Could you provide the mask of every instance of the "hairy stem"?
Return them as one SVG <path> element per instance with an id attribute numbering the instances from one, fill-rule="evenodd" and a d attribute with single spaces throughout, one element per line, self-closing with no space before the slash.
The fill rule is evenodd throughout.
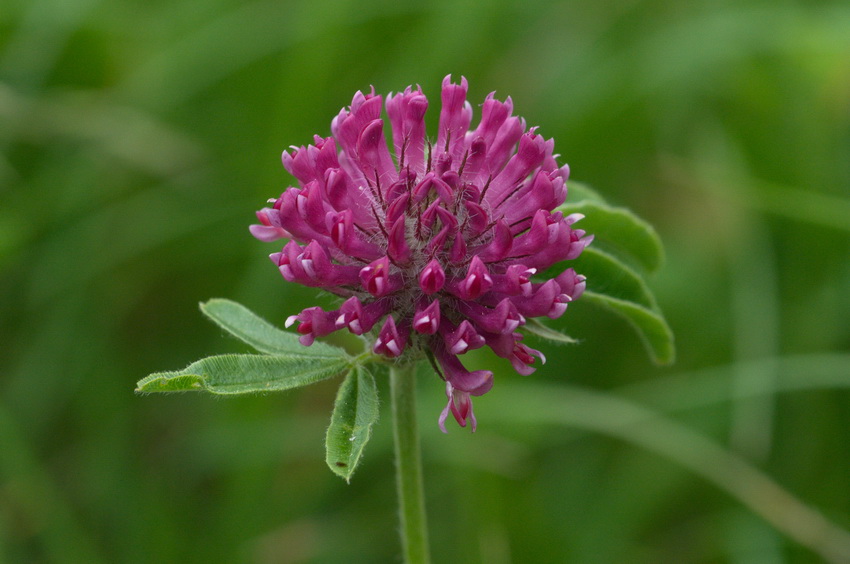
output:
<path id="1" fill-rule="evenodd" d="M 392 401 L 393 428 L 395 448 L 397 487 L 398 491 L 402 542 L 406 564 L 426 564 L 430 561 L 427 536 L 427 521 L 424 501 L 421 456 L 415 405 L 416 373 L 416 363 L 411 363 L 406 365 L 393 367 L 390 371 L 390 382 Z"/>

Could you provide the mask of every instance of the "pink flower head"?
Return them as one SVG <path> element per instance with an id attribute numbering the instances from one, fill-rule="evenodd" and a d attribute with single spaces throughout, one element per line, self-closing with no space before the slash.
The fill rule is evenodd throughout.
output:
<path id="1" fill-rule="evenodd" d="M 386 97 L 387 121 L 381 117 L 383 98 L 373 92 L 356 94 L 350 107 L 342 109 L 331 123 L 331 136 L 283 153 L 282 164 L 299 182 L 257 213 L 261 224 L 251 226 L 251 234 L 263 241 L 290 239 L 281 251 L 270 256 L 286 280 L 324 289 L 346 299 L 339 309 L 328 312 L 314 306 L 288 318 L 287 327 L 297 322 L 302 344 L 310 346 L 315 338 L 343 329 L 371 338 L 373 352 L 392 358 L 428 350 L 443 372 L 449 402 L 439 419 L 441 429 L 450 412 L 461 426 L 476 425 L 470 396 L 483 395 L 493 385 L 493 373 L 483 370 L 468 372 L 457 356 L 487 345 L 522 374 L 530 374 L 546 357 L 522 343 L 521 329 L 528 317 L 560 317 L 585 288 L 585 278 L 569 268 L 548 281 L 533 278 L 558 262 L 576 258 L 592 238 L 572 225 L 582 217 L 553 211 L 566 201 L 569 167 L 557 165 L 553 139 L 546 140 L 513 114 L 512 99 L 501 102 L 489 94 L 481 107 L 481 121 L 471 129 L 473 110 L 467 99 L 467 80 L 454 85 L 448 75 L 442 85 L 439 131 L 433 144 L 426 136 L 424 118 L 429 102 L 418 86 Z M 388 146 L 386 134 L 391 134 L 393 152 Z"/>

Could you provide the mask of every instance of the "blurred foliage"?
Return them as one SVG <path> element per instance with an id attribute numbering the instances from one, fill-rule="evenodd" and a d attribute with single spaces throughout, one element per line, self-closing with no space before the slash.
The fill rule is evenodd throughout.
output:
<path id="1" fill-rule="evenodd" d="M 420 399 L 432 546 L 435 562 L 803 563 L 823 557 L 790 532 L 774 529 L 748 505 L 704 477 L 731 454 L 845 530 L 850 528 L 850 323 L 850 7 L 845 1 L 585 2 L 446 0 L 427 2 L 316 0 L 311 2 L 0 0 L 0 485 L 0 559 L 9 562 L 193 562 L 320 563 L 393 562 L 399 558 L 389 426 L 378 420 L 369 450 L 350 486 L 326 470 L 322 444 L 338 380 L 283 394 L 220 400 L 195 395 L 135 397 L 132 388 L 140 376 L 211 354 L 247 351 L 199 315 L 196 304 L 216 295 L 237 300 L 276 323 L 316 300 L 316 292 L 284 283 L 264 256 L 274 250 L 248 236 L 254 211 L 292 182 L 279 163 L 280 150 L 329 132 L 329 121 L 357 89 L 395 90 L 416 82 L 432 97 L 445 73 L 467 76 L 473 103 L 492 91 L 513 97 L 517 113 L 551 137 L 576 178 L 590 183 L 614 203 L 633 209 L 656 227 L 667 248 L 667 262 L 650 283 L 677 337 L 677 365 L 659 369 L 646 360 L 638 339 L 615 318 L 577 301 L 559 325 L 582 344 L 545 348 L 549 364 L 525 380 L 503 362 L 479 357 L 498 373 L 494 390 L 476 402 L 479 432 L 440 434 L 435 421 L 445 402 L 441 385 L 423 374 Z M 673 457 L 670 428 L 696 435 L 723 453 L 705 458 L 703 473 Z M 614 426 L 642 408 L 665 414 L 650 425 Z M 581 419 L 582 388 L 595 390 L 598 410 Z M 564 392 L 563 414 L 552 413 L 551 385 Z M 548 407 L 537 412 L 528 401 L 535 393 Z"/>

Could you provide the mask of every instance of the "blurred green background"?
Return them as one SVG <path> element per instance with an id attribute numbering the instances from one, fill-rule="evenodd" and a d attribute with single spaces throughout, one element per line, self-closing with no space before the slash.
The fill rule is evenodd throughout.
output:
<path id="1" fill-rule="evenodd" d="M 317 301 L 316 291 L 286 284 L 265 257 L 276 249 L 248 236 L 253 213 L 292 182 L 278 161 L 281 150 L 329 133 L 330 120 L 358 89 L 397 90 L 419 82 L 435 107 L 441 78 L 466 75 L 474 108 L 493 89 L 555 143 L 573 175 L 655 224 L 667 247 L 667 264 L 650 282 L 677 336 L 678 360 L 674 367 L 653 367 L 635 334 L 617 318 L 577 301 L 557 325 L 582 343 L 544 349 L 551 362 L 527 379 L 496 363 L 497 385 L 475 404 L 480 430 L 439 433 L 435 422 L 446 398 L 433 376 L 422 376 L 419 400 L 434 562 L 493 563 L 819 563 L 827 543 L 780 500 L 764 498 L 769 514 L 790 524 L 780 533 L 729 489 L 759 495 L 732 473 L 718 487 L 675 458 L 696 448 L 697 468 L 711 474 L 723 461 L 668 428 L 709 439 L 845 530 L 850 529 L 850 315 L 850 5 L 845 1 L 616 1 L 586 2 L 443 0 L 432 2 L 319 0 L 290 2 L 217 0 L 0 0 L 0 562 L 130 562 L 374 563 L 399 561 L 391 440 L 386 410 L 350 486 L 325 467 L 323 441 L 338 380 L 282 395 L 221 400 L 199 395 L 135 397 L 134 382 L 151 372 L 180 368 L 205 355 L 246 349 L 201 317 L 196 304 L 211 297 L 234 298 L 275 323 Z M 651 409 L 661 426 L 628 427 L 674 453 L 667 456 L 603 429 L 621 420 L 620 401 Z M 601 407 L 561 424 L 588 405 L 567 395 L 555 414 L 536 413 L 534 396 L 552 402 L 553 390 L 593 389 Z"/>

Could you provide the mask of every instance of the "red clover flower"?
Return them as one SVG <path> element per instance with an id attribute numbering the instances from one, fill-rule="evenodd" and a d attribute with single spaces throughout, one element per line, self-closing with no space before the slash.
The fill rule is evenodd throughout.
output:
<path id="1" fill-rule="evenodd" d="M 317 338 L 344 328 L 357 335 L 373 335 L 372 352 L 394 358 L 428 351 L 441 369 L 449 402 L 438 421 L 443 432 L 449 411 L 463 428 L 469 419 L 474 432 L 476 425 L 470 396 L 484 395 L 493 385 L 492 371 L 466 369 L 457 356 L 487 345 L 521 374 L 532 374 L 537 359 L 545 363 L 544 354 L 525 345 L 520 329 L 530 317 L 558 318 L 585 289 L 585 278 L 570 268 L 543 282 L 533 278 L 558 262 L 576 258 L 593 237 L 571 226 L 582 216 L 552 211 L 566 201 L 569 166 L 557 166 L 553 140 L 546 140 L 513 113 L 511 97 L 503 102 L 488 94 L 482 106 L 480 123 L 471 130 L 472 107 L 466 99 L 467 80 L 454 85 L 449 75 L 443 80 L 438 134 L 434 145 L 426 137 L 424 117 L 429 103 L 419 87 L 386 97 L 395 159 L 385 140 L 381 95 L 356 93 L 349 109 L 342 109 L 331 125 L 332 137 L 314 136 L 314 144 L 282 152 L 283 166 L 300 182 L 256 214 L 262 224 L 251 226 L 252 235 L 263 241 L 290 239 L 280 252 L 269 255 L 287 281 L 324 289 L 346 300 L 333 312 L 312 306 L 286 319 L 287 328 L 297 321 L 301 344 L 308 346 Z"/>

